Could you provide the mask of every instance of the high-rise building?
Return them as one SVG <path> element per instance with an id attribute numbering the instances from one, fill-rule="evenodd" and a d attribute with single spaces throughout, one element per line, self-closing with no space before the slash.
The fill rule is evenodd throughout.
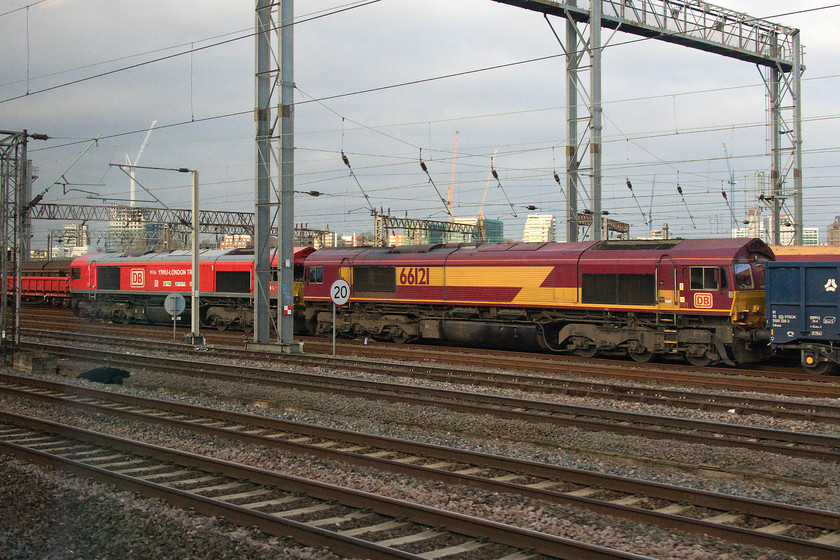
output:
<path id="1" fill-rule="evenodd" d="M 795 231 L 792 216 L 786 215 L 780 216 L 779 241 L 779 245 L 794 245 Z M 802 227 L 802 246 L 819 245 L 819 228 L 811 227 Z M 772 222 L 771 218 L 765 218 L 766 222 L 766 228 L 768 239 L 764 240 L 770 242 L 774 237 Z"/>
<path id="2" fill-rule="evenodd" d="M 79 224 L 77 225 L 64 225 L 63 229 L 59 232 L 54 230 L 49 233 L 48 240 L 50 258 L 70 258 L 80 256 L 90 251 L 90 239 L 89 228 L 87 224 Z"/>
<path id="3" fill-rule="evenodd" d="M 110 221 L 108 231 L 109 235 L 106 244 L 106 251 L 146 251 L 156 249 L 163 237 L 162 233 L 163 227 L 161 223 L 148 222 L 149 210 L 145 208 L 114 204 L 109 209 Z"/>
<path id="4" fill-rule="evenodd" d="M 556 238 L 556 220 L 554 215 L 548 214 L 532 214 L 527 217 L 523 235 L 523 242 L 555 242 Z"/>
<path id="5" fill-rule="evenodd" d="M 501 243 L 504 239 L 504 222 L 500 220 L 489 219 L 484 217 L 475 217 L 457 218 L 452 219 L 454 223 L 468 225 L 476 225 L 483 224 L 484 228 L 484 241 L 490 243 Z M 449 232 L 446 237 L 448 242 L 459 243 L 471 243 L 477 241 L 476 237 L 471 234 Z"/>
<path id="6" fill-rule="evenodd" d="M 749 210 L 748 215 L 748 222 L 745 228 L 732 228 L 732 238 L 758 238 L 768 243 L 772 243 L 774 237 L 773 232 L 772 221 L 770 217 L 761 218 L 756 210 Z M 795 230 L 792 216 L 780 216 L 779 245 L 793 245 L 795 236 Z M 813 227 L 803 227 L 803 246 L 819 245 L 819 228 Z"/>
<path id="7" fill-rule="evenodd" d="M 220 245 L 221 249 L 253 248 L 253 239 L 251 235 L 245 234 L 226 234 L 223 239 Z"/>
<path id="8" fill-rule="evenodd" d="M 837 216 L 832 224 L 828 225 L 828 236 L 827 240 L 829 245 L 834 246 L 840 246 L 840 216 Z"/>

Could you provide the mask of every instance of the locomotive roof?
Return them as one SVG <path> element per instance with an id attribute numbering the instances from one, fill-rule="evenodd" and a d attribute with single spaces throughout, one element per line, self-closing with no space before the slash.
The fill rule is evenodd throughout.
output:
<path id="1" fill-rule="evenodd" d="M 175 250 L 162 252 L 148 252 L 140 254 L 127 252 L 121 253 L 89 253 L 78 258 L 78 262 L 115 263 L 123 263 L 127 262 L 140 263 L 191 262 L 192 256 L 191 250 Z M 203 261 L 213 260 L 238 261 L 254 261 L 254 252 L 253 248 L 244 249 L 238 248 L 236 249 L 204 249 L 199 251 L 199 258 Z M 316 250 L 311 247 L 294 247 L 294 256 L 296 260 L 305 257 Z M 274 257 L 274 249 L 270 255 Z"/>
<path id="2" fill-rule="evenodd" d="M 579 257 L 597 259 L 601 258 L 618 259 L 653 253 L 675 257 L 717 260 L 728 260 L 743 257 L 754 251 L 773 259 L 773 252 L 765 243 L 757 239 L 724 239 L 627 240 L 613 240 L 564 243 L 457 243 L 430 245 L 416 245 L 393 247 L 353 247 L 321 249 L 310 258 L 314 262 L 322 260 L 331 261 L 345 259 L 362 262 L 369 260 L 374 261 L 413 255 L 422 260 L 448 256 L 463 258 L 498 258 L 518 260 L 532 258 L 574 258 Z"/>
<path id="3" fill-rule="evenodd" d="M 105 263 L 124 263 L 128 262 L 137 263 L 189 262 L 192 258 L 192 252 L 188 250 L 175 250 L 164 252 L 150 252 L 142 254 L 124 253 L 92 253 L 79 258 L 88 262 Z M 199 259 L 204 260 L 214 260 L 222 256 L 231 257 L 239 254 L 242 260 L 253 260 L 253 251 L 243 254 L 240 249 L 220 250 L 212 249 L 199 250 Z"/>

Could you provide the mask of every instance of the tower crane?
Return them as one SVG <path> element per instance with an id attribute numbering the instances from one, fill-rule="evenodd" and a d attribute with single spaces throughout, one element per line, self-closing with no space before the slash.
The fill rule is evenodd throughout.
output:
<path id="1" fill-rule="evenodd" d="M 730 197 L 727 201 L 727 205 L 731 202 L 734 206 L 735 200 L 734 192 L 736 182 L 734 176 L 734 172 L 731 165 L 729 153 L 726 145 L 724 142 L 722 145 L 729 175 L 729 179 L 728 181 L 730 193 Z M 738 227 L 732 208 L 730 205 L 730 210 L 732 214 L 734 227 Z M 724 190 L 723 195 L 724 199 L 728 199 Z"/>
<path id="2" fill-rule="evenodd" d="M 137 154 L 137 155 L 132 163 L 127 153 L 125 156 L 127 165 L 129 167 L 130 185 L 130 206 L 134 207 L 136 198 L 135 195 L 136 184 L 135 177 L 135 170 L 134 166 L 137 166 L 153 129 L 158 120 L 154 120 L 149 128 Z"/>

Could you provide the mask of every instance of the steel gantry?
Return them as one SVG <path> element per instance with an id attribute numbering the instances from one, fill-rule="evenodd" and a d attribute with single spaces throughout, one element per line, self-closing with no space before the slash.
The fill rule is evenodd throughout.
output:
<path id="1" fill-rule="evenodd" d="M 103 206 L 87 205 L 67 205 L 41 202 L 30 207 L 27 216 L 29 220 L 55 220 L 89 222 L 101 221 L 106 222 L 114 220 L 116 214 L 125 209 L 124 205 Z M 199 233 L 222 235 L 229 234 L 254 235 L 255 225 L 255 213 L 249 212 L 219 211 L 199 210 Z M 181 234 L 191 231 L 192 211 L 188 209 L 180 209 L 133 206 L 133 215 L 142 216 L 143 222 L 161 224 L 174 234 Z M 317 243 L 324 247 L 326 237 L 332 232 L 326 229 L 311 228 L 304 225 L 299 225 L 294 228 L 295 243 L 302 245 Z M 115 236 L 111 233 L 99 234 L 91 231 L 90 236 L 105 238 Z M 277 237 L 277 226 L 268 228 L 269 237 Z"/>
<path id="2" fill-rule="evenodd" d="M 418 233 L 425 237 L 426 241 L 410 241 L 414 243 L 435 243 L 428 239 L 431 232 L 437 233 L 445 240 L 449 234 L 457 234 L 465 242 L 484 242 L 486 237 L 483 219 L 479 219 L 475 224 L 468 223 L 450 222 L 395 217 L 389 214 L 390 209 L 386 212 L 380 211 L 374 213 L 375 228 L 374 233 L 374 246 L 387 247 L 389 234 L 394 231 L 401 229 L 412 238 L 411 233 Z"/>
<path id="3" fill-rule="evenodd" d="M 293 56 L 294 4 L 292 0 L 255 0 L 255 154 L 255 267 L 254 290 L 254 344 L 264 349 L 295 353 L 301 351 L 302 345 L 294 340 L 292 308 L 293 304 L 294 152 L 294 95 Z M 278 231 L 276 247 L 277 263 L 275 287 L 277 316 L 277 344 L 269 345 L 272 272 L 270 253 L 271 237 L 268 232 L 274 220 Z M 275 171 L 279 178 L 279 187 L 274 181 Z M 272 170 L 272 161 L 276 162 L 276 169 Z"/>
<path id="4" fill-rule="evenodd" d="M 801 76 L 804 69 L 799 30 L 697 0 L 492 0 L 499 3 L 507 4 L 566 19 L 566 39 L 564 47 L 567 64 L 567 240 L 577 241 L 577 197 L 579 192 L 587 192 L 581 176 L 589 173 L 589 190 L 592 215 L 601 216 L 601 112 L 601 52 L 606 45 L 601 38 L 602 27 L 688 47 L 757 64 L 766 83 L 770 117 L 772 196 L 774 244 L 779 244 L 780 211 L 787 198 L 794 198 L 795 243 L 802 244 L 803 211 L 802 206 Z M 592 239 L 600 240 L 601 228 L 590 228 Z M 589 80 L 581 80 L 581 73 L 589 72 Z M 792 174 L 792 189 L 786 186 L 787 179 Z"/>
<path id="5" fill-rule="evenodd" d="M 0 235 L 5 248 L 0 254 L 0 280 L 7 294 L 10 285 L 15 286 L 13 298 L 4 296 L 0 302 L 0 351 L 5 362 L 7 358 L 17 347 L 19 342 L 20 276 L 21 257 L 20 253 L 21 211 L 27 164 L 27 132 L 16 132 L 0 131 L 0 187 L 2 199 L 0 203 Z"/>
<path id="6" fill-rule="evenodd" d="M 46 135 L 31 135 L 26 132 L 0 131 L 0 235 L 4 247 L 0 254 L 0 280 L 6 293 L 0 300 L 0 351 L 4 364 L 20 344 L 21 264 L 28 255 L 28 235 L 24 235 L 25 223 L 25 210 L 30 203 L 31 191 L 31 174 L 27 154 L 28 138 L 46 139 Z"/>

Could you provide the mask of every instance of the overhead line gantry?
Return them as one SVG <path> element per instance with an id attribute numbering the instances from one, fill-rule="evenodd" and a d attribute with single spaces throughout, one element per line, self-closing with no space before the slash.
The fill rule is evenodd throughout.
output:
<path id="1" fill-rule="evenodd" d="M 601 216 L 601 113 L 601 55 L 605 45 L 601 38 L 601 29 L 605 28 L 700 50 L 756 64 L 759 68 L 766 86 L 771 114 L 770 118 L 773 244 L 779 244 L 781 208 L 787 198 L 794 198 L 795 243 L 801 244 L 803 223 L 802 194 L 801 81 L 803 69 L 799 30 L 697 0 L 674 1 L 667 0 L 492 0 L 545 14 L 566 19 L 566 41 L 562 45 L 566 55 L 567 91 L 567 240 L 577 241 L 577 193 L 586 188 L 581 177 L 588 172 L 593 216 Z M 601 228 L 590 228 L 592 240 L 600 240 Z M 786 179 L 792 174 L 793 189 L 785 189 Z M 588 89 L 580 74 L 589 72 Z"/>

